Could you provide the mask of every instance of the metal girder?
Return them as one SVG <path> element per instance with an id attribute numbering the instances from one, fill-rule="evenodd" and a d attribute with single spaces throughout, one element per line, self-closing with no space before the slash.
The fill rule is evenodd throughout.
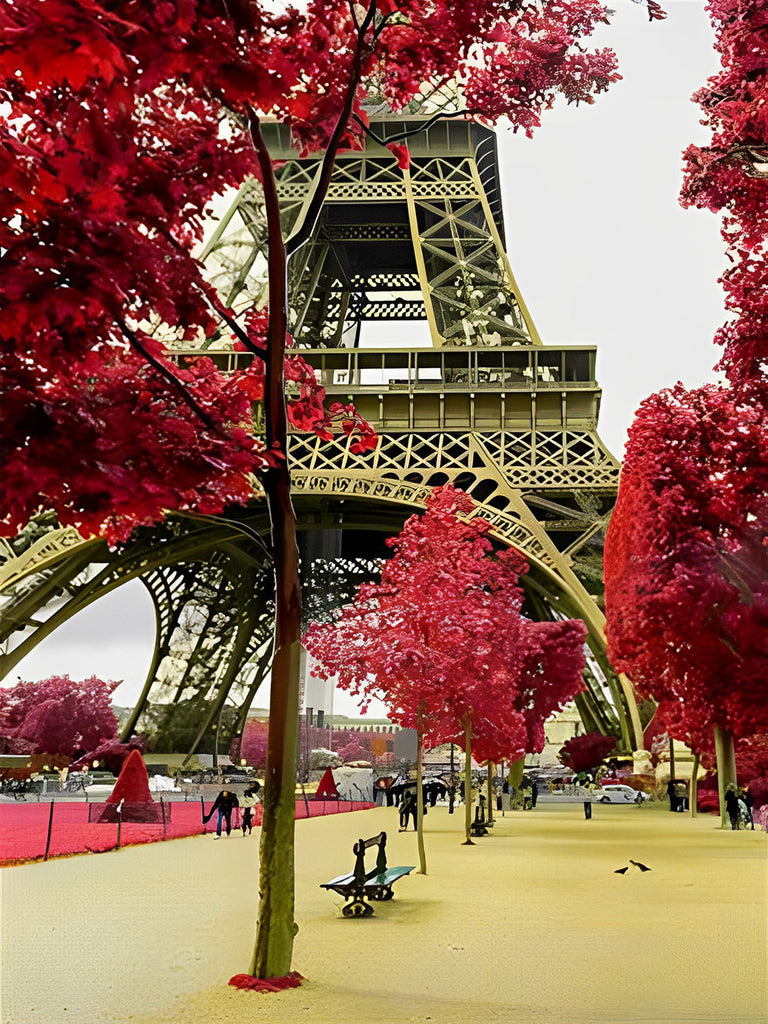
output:
<path id="1" fill-rule="evenodd" d="M 446 118 L 409 139 L 410 168 L 402 171 L 388 149 L 368 138 L 364 150 L 340 152 L 315 235 L 289 265 L 291 330 L 331 400 L 351 400 L 380 435 L 375 452 L 356 455 L 344 436 L 328 444 L 311 435 L 293 434 L 289 453 L 301 528 L 320 530 L 342 528 L 345 538 L 364 537 L 373 544 L 382 532 L 397 533 L 406 516 L 423 507 L 430 488 L 450 481 L 477 501 L 476 513 L 492 521 L 494 540 L 520 548 L 532 566 L 525 584 L 530 605 L 541 616 L 576 615 L 587 623 L 592 654 L 588 692 L 578 700 L 586 722 L 621 734 L 625 748 L 642 745 L 639 717 L 629 685 L 615 676 L 605 656 L 600 574 L 602 537 L 618 485 L 619 465 L 596 434 L 601 391 L 594 377 L 595 351 L 590 346 L 543 346 L 515 281 L 506 253 L 494 135 L 480 126 Z M 245 548 L 236 527 L 211 520 L 207 525 L 186 523 L 174 546 L 164 543 L 162 554 L 130 545 L 106 559 L 109 564 L 89 590 L 81 575 L 95 549 L 52 562 L 36 578 L 46 599 L 66 586 L 62 618 L 75 600 L 81 608 L 101 592 L 135 574 L 152 589 L 159 621 L 154 672 L 173 643 L 167 632 L 193 597 L 168 596 L 171 564 L 207 565 L 204 580 L 213 585 L 199 653 L 184 677 L 177 706 L 189 684 L 208 709 L 194 739 L 197 743 L 241 683 L 237 722 L 267 669 L 269 601 L 263 586 L 254 584 L 263 552 Z M 231 267 L 226 293 L 239 309 L 259 301 L 265 239 L 259 185 L 245 185 L 208 247 L 213 273 Z M 264 135 L 280 166 L 277 175 L 285 231 L 289 231 L 306 208 L 319 166 L 319 156 L 299 158 L 283 125 L 264 123 Z M 433 348 L 359 349 L 362 321 L 427 318 Z M 230 653 L 216 673 L 217 687 L 208 693 L 194 680 L 198 665 L 210 668 L 204 639 L 222 635 L 227 631 Z M 43 605 L 28 591 L 13 591 L 8 629 L 25 624 L 32 632 Z M 417 115 L 374 119 L 377 136 L 387 138 L 426 124 Z M 359 578 L 357 554 L 331 564 L 339 593 Z M 247 353 L 208 351 L 224 371 L 246 363 Z M 217 547 L 219 561 L 205 558 Z"/>

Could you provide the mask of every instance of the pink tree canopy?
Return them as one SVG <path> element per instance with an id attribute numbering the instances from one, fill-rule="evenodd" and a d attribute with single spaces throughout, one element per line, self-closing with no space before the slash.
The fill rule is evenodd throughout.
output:
<path id="1" fill-rule="evenodd" d="M 118 722 L 111 708 L 111 695 L 119 682 L 105 682 L 94 676 L 79 682 L 71 680 L 67 674 L 35 682 L 21 681 L 13 687 L 0 687 L 0 734 L 9 742 L 12 749 L 21 752 L 61 754 L 74 758 L 116 739 Z"/>
<path id="2" fill-rule="evenodd" d="M 643 693 L 660 702 L 659 712 L 674 737 L 689 741 L 697 751 L 706 748 L 713 725 L 740 737 L 768 727 L 764 685 L 768 668 L 768 501 L 768 420 L 762 411 L 762 387 L 743 388 L 740 393 L 712 385 L 690 392 L 680 386 L 650 397 L 641 407 L 630 432 L 619 495 L 605 543 L 605 571 L 608 645 L 613 664 L 631 677 Z"/>
<path id="3" fill-rule="evenodd" d="M 354 603 L 340 610 L 333 624 L 310 627 L 304 643 L 321 664 L 320 673 L 337 676 L 339 685 L 360 698 L 364 706 L 373 696 L 386 702 L 393 722 L 418 729 L 429 747 L 461 736 L 470 719 L 476 754 L 482 758 L 515 759 L 543 745 L 543 720 L 583 688 L 585 626 L 581 622 L 533 623 L 521 616 L 523 596 L 518 577 L 528 569 L 525 561 L 515 549 L 495 550 L 489 536 L 490 523 L 476 516 L 467 518 L 474 508 L 471 498 L 449 485 L 432 491 L 424 516 L 411 516 L 399 536 L 388 541 L 395 555 L 383 565 L 381 583 L 361 586 Z"/>

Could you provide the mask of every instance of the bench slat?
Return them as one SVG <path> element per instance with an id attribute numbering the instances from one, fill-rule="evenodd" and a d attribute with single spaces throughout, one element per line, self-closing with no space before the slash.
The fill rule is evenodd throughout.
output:
<path id="1" fill-rule="evenodd" d="M 354 882 L 354 874 L 346 874 L 333 879 L 326 883 L 322 883 L 320 887 L 330 887 L 338 885 L 346 885 Z"/>
<path id="2" fill-rule="evenodd" d="M 393 882 L 414 870 L 414 866 L 400 866 L 398 867 L 389 868 L 384 872 L 380 873 L 372 877 L 366 881 L 365 887 L 389 886 Z"/>

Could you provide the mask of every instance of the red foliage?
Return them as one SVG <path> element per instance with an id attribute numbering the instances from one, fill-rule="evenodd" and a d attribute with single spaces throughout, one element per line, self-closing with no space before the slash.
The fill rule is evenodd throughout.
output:
<path id="1" fill-rule="evenodd" d="M 354 761 L 366 761 L 370 762 L 373 760 L 370 748 L 365 748 L 360 741 L 359 737 L 355 735 L 351 738 L 347 744 L 340 748 L 337 752 L 343 763 L 347 764 Z"/>
<path id="2" fill-rule="evenodd" d="M 732 389 L 710 387 L 688 392 L 680 386 L 653 396 L 641 406 L 631 432 L 617 505 L 605 544 L 605 567 L 609 649 L 617 667 L 629 673 L 642 690 L 657 698 L 671 735 L 685 740 L 705 756 L 710 751 L 713 724 L 743 738 L 768 727 L 764 682 L 768 665 L 768 425 L 765 370 L 768 359 L 768 62 L 765 0 L 710 0 L 708 7 L 723 68 L 694 96 L 712 133 L 710 146 L 687 149 L 682 203 L 724 212 L 722 233 L 732 266 L 722 277 L 731 318 L 717 335 L 725 350 L 720 365 L 727 373 Z"/>
<path id="3" fill-rule="evenodd" d="M 61 754 L 73 758 L 117 738 L 117 720 L 111 708 L 111 693 L 120 683 L 103 681 L 93 676 L 80 682 L 73 682 L 68 675 L 50 677 L 38 682 L 19 681 L 15 686 L 0 688 L 0 733 L 10 744 L 12 751 L 36 753 Z"/>
<path id="4" fill-rule="evenodd" d="M 246 324 L 245 333 L 258 365 L 226 379 L 205 358 L 178 370 L 166 360 L 150 333 L 160 323 L 190 343 L 227 333 L 231 318 L 207 283 L 193 254 L 214 196 L 258 172 L 246 126 L 247 103 L 287 124 L 302 149 L 360 145 L 367 91 L 372 84 L 399 111 L 429 84 L 437 90 L 455 80 L 469 111 L 491 123 L 503 115 L 529 135 L 558 94 L 570 102 L 588 102 L 619 77 L 611 51 L 588 52 L 583 41 L 607 15 L 598 0 L 535 0 L 520 6 L 501 0 L 380 0 L 367 6 L 340 0 L 310 0 L 303 10 L 240 0 L 224 5 L 207 0 L 146 4 L 133 0 L 18 0 L 0 5 L 0 248 L 4 259 L 0 285 L 0 377 L 6 421 L 0 453 L 0 525 L 12 532 L 42 505 L 54 509 L 62 522 L 121 541 L 139 524 L 157 521 L 166 509 L 218 510 L 252 496 L 252 475 L 282 455 L 266 450 L 254 425 L 250 403 L 259 400 L 259 325 Z M 323 391 L 295 356 L 286 368 L 293 424 L 322 434 L 353 433 L 362 451 L 375 440 L 349 407 L 322 412 Z"/>
<path id="5" fill-rule="evenodd" d="M 266 759 L 269 725 L 268 721 L 260 721 L 248 718 L 244 727 L 240 746 L 239 757 L 252 767 L 263 769 L 266 764 Z"/>
<path id="6" fill-rule="evenodd" d="M 720 725 L 738 737 L 768 728 L 764 681 L 768 672 L 768 443 L 768 419 L 764 414 L 765 385 L 754 383 L 736 392 L 712 386 L 689 392 L 680 386 L 653 396 L 641 406 L 630 433 L 618 500 L 606 538 L 605 557 L 607 628 L 610 655 L 616 668 L 627 673 L 644 693 L 655 698 L 671 735 L 689 742 L 697 751 L 705 748 L 712 725 Z"/>
<path id="7" fill-rule="evenodd" d="M 283 991 L 290 988 L 299 987 L 304 977 L 297 972 L 290 972 L 290 974 L 278 978 L 262 979 L 256 978 L 248 974 L 239 974 L 232 977 L 229 981 L 228 985 L 247 991 L 255 991 L 263 993 Z"/>
<path id="8" fill-rule="evenodd" d="M 399 536 L 388 541 L 396 554 L 384 566 L 380 583 L 360 586 L 354 604 L 340 610 L 333 625 L 311 627 L 303 642 L 321 664 L 320 673 L 338 676 L 338 684 L 366 703 L 373 697 L 386 701 L 392 721 L 421 730 L 427 746 L 462 737 L 465 725 L 471 719 L 473 749 L 478 759 L 513 760 L 544 745 L 543 721 L 582 688 L 584 626 L 581 622 L 534 623 L 522 618 L 519 578 L 528 566 L 516 550 L 494 551 L 488 535 L 491 524 L 478 517 L 467 518 L 474 508 L 471 498 L 448 485 L 432 492 L 425 515 L 410 517 Z"/>
<path id="9" fill-rule="evenodd" d="M 768 359 L 768 268 L 766 242 L 768 235 L 768 46 L 766 42 L 766 0 L 710 0 L 708 8 L 715 32 L 715 46 L 720 55 L 722 68 L 694 97 L 703 110 L 703 123 L 712 129 L 711 143 L 706 147 L 690 146 L 685 154 L 685 182 L 682 194 L 682 203 L 724 212 L 722 232 L 732 265 L 723 276 L 727 309 L 734 315 L 718 333 L 717 340 L 725 347 L 721 364 L 734 384 L 764 372 Z"/>
<path id="10" fill-rule="evenodd" d="M 117 804 L 123 801 L 127 803 L 154 803 L 149 787 L 148 774 L 144 760 L 139 750 L 134 749 L 130 753 L 123 764 L 113 790 L 107 798 L 106 803 L 111 804 Z"/>
<path id="11" fill-rule="evenodd" d="M 608 755 L 613 751 L 617 743 L 616 737 L 604 735 L 600 733 L 588 733 L 588 734 L 572 737 L 562 747 L 558 755 L 559 759 L 575 773 L 594 772 Z"/>
<path id="12" fill-rule="evenodd" d="M 133 740 L 126 743 L 121 743 L 113 740 L 102 744 L 89 752 L 70 765 L 70 770 L 76 771 L 86 766 L 90 767 L 101 766 L 115 775 L 119 775 L 125 761 L 133 751 L 144 752 L 144 742 Z"/>

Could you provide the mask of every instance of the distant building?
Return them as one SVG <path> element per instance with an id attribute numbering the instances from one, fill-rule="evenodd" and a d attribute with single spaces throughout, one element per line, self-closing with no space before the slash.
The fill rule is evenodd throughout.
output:
<path id="1" fill-rule="evenodd" d="M 353 718 L 342 715 L 334 715 L 330 724 L 334 730 L 340 730 L 366 732 L 389 733 L 397 732 L 402 728 L 386 718 L 373 718 L 369 716 L 362 716 Z"/>

